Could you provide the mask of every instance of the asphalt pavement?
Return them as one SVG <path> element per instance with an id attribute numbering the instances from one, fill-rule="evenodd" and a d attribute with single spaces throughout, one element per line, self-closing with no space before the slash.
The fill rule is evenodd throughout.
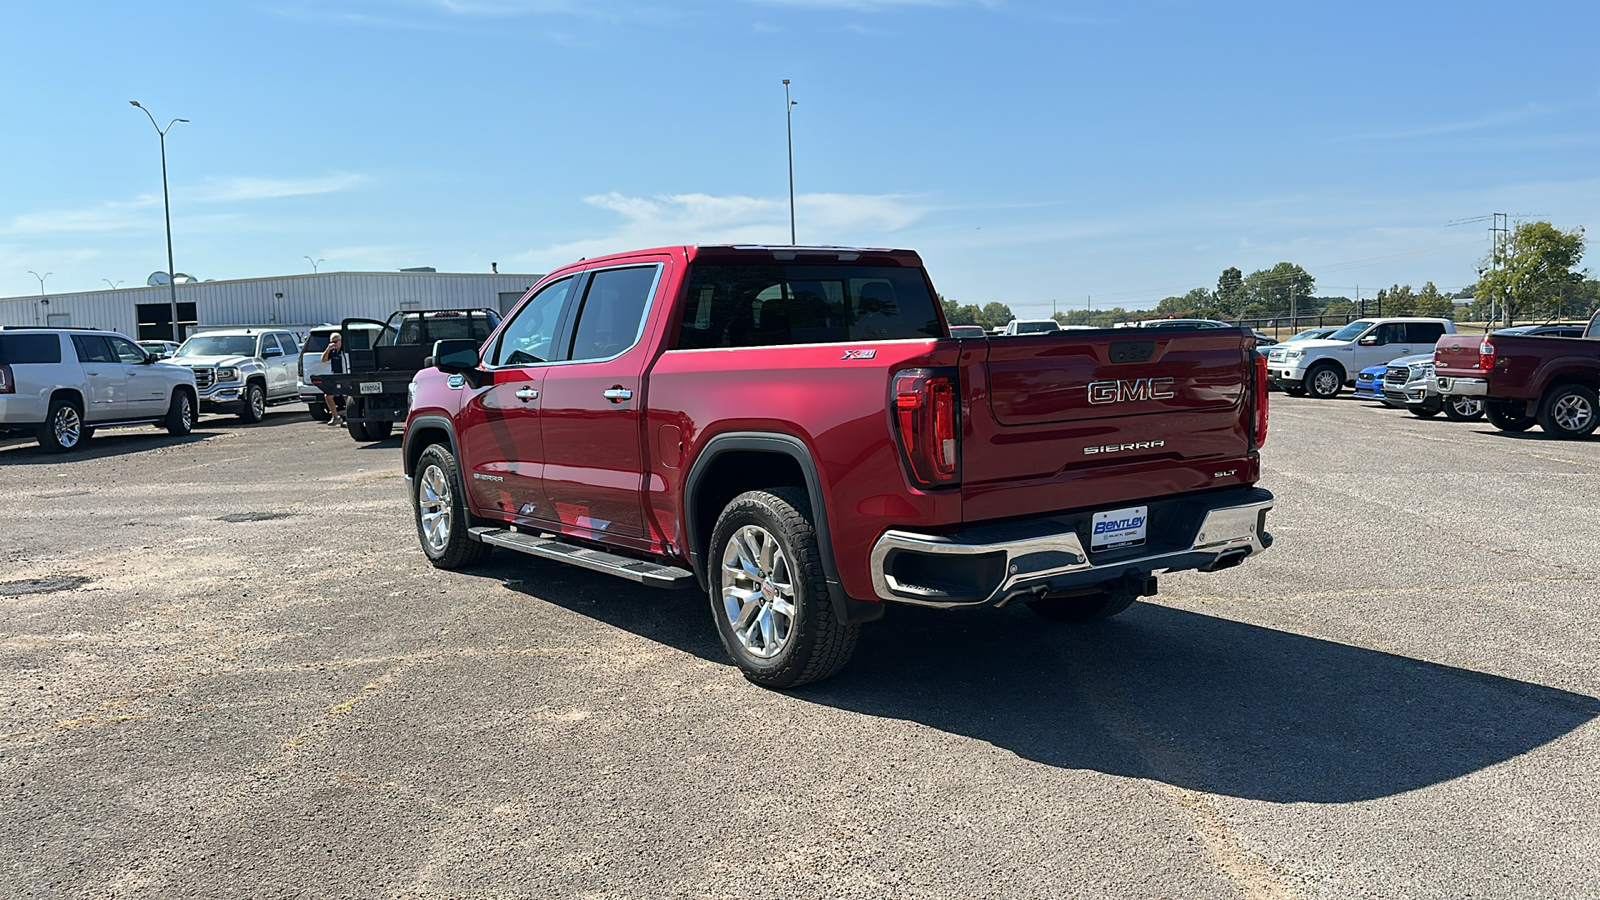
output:
<path id="1" fill-rule="evenodd" d="M 434 571 L 418 550 L 394 439 L 366 446 L 292 408 L 251 427 L 210 416 L 186 439 L 147 428 L 103 431 L 74 455 L 48 456 L 26 441 L 0 445 L 0 490 L 11 510 L 0 533 L 0 897 L 664 897 L 1571 898 L 1600 896 L 1600 599 L 1600 441 L 1561 442 L 1374 407 L 1275 395 L 1262 485 L 1277 493 L 1272 551 L 1229 572 L 1163 575 L 1161 596 L 1088 627 L 1049 625 L 1022 608 L 951 613 L 898 607 L 866 631 L 853 664 L 837 679 L 786 694 L 747 684 L 723 657 L 704 596 L 652 589 L 503 551 L 474 572 Z"/>

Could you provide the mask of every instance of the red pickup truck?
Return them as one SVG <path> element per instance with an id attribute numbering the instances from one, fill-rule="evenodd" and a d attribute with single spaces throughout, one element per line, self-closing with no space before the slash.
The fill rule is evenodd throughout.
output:
<path id="1" fill-rule="evenodd" d="M 1441 395 L 1483 398 L 1486 417 L 1500 430 L 1522 433 L 1536 424 L 1551 437 L 1574 439 L 1592 434 L 1600 420 L 1600 313 L 1596 313 L 1580 338 L 1512 335 L 1499 333 L 1484 335 L 1444 335 L 1435 346 L 1434 373 Z"/>
<path id="2" fill-rule="evenodd" d="M 1272 544 L 1264 524 L 1273 496 L 1256 485 L 1267 422 L 1266 366 L 1247 330 L 1069 331 L 1029 336 L 952 339 L 919 256 L 906 250 L 702 245 L 649 250 L 580 261 L 544 277 L 486 342 L 441 341 L 415 383 L 402 452 L 422 550 L 441 569 L 472 565 L 497 546 L 662 587 L 697 587 L 707 593 L 721 640 L 748 679 L 771 687 L 790 687 L 830 676 L 851 656 L 862 624 L 880 618 L 888 602 L 958 608 L 1025 601 L 1048 619 L 1078 621 L 1112 616 L 1155 589 L 1160 571 L 1230 568 Z"/>

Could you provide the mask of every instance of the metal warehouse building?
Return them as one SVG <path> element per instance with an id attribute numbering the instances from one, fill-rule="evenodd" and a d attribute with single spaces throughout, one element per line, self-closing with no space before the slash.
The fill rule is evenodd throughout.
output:
<path id="1" fill-rule="evenodd" d="M 351 317 L 385 320 L 395 310 L 484 307 L 506 311 L 542 276 L 529 274 L 478 274 L 409 271 L 401 272 L 338 272 L 265 278 L 179 283 L 176 288 L 179 320 L 186 334 L 192 326 L 273 325 L 298 330 Z M 171 338 L 169 286 L 148 287 L 0 299 L 0 325 L 88 327 L 120 332 L 139 340 Z"/>

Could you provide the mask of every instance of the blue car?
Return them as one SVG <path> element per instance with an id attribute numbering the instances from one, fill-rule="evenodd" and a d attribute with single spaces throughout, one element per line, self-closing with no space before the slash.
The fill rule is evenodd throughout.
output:
<path id="1" fill-rule="evenodd" d="M 1353 395 L 1359 399 L 1383 402 L 1387 402 L 1383 392 L 1383 379 L 1389 364 L 1372 366 L 1362 370 L 1357 374 Z"/>

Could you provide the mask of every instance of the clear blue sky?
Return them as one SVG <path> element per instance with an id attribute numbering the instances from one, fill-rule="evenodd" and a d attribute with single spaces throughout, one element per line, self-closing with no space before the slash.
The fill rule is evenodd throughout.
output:
<path id="1" fill-rule="evenodd" d="M 1446 224 L 1495 212 L 1600 230 L 1600 3 L 1046 2 L 1035 0 L 249 0 L 0 3 L 0 297 L 38 293 L 37 270 L 52 293 L 137 284 L 165 266 L 157 134 L 128 100 L 139 99 L 161 119 L 188 117 L 168 137 L 177 269 L 206 279 L 310 272 L 309 254 L 328 272 L 430 265 L 445 271 L 541 272 L 584 255 L 672 243 L 788 240 L 783 78 L 793 79 L 795 170 L 800 242 L 879 245 L 921 250 L 942 293 L 961 302 L 1007 301 L 1019 314 L 1085 304 L 1142 306 L 1214 281 L 1228 265 L 1251 271 L 1286 259 L 1308 267 L 1325 296 L 1403 283 L 1464 287 L 1487 248 L 1485 223 Z"/>

